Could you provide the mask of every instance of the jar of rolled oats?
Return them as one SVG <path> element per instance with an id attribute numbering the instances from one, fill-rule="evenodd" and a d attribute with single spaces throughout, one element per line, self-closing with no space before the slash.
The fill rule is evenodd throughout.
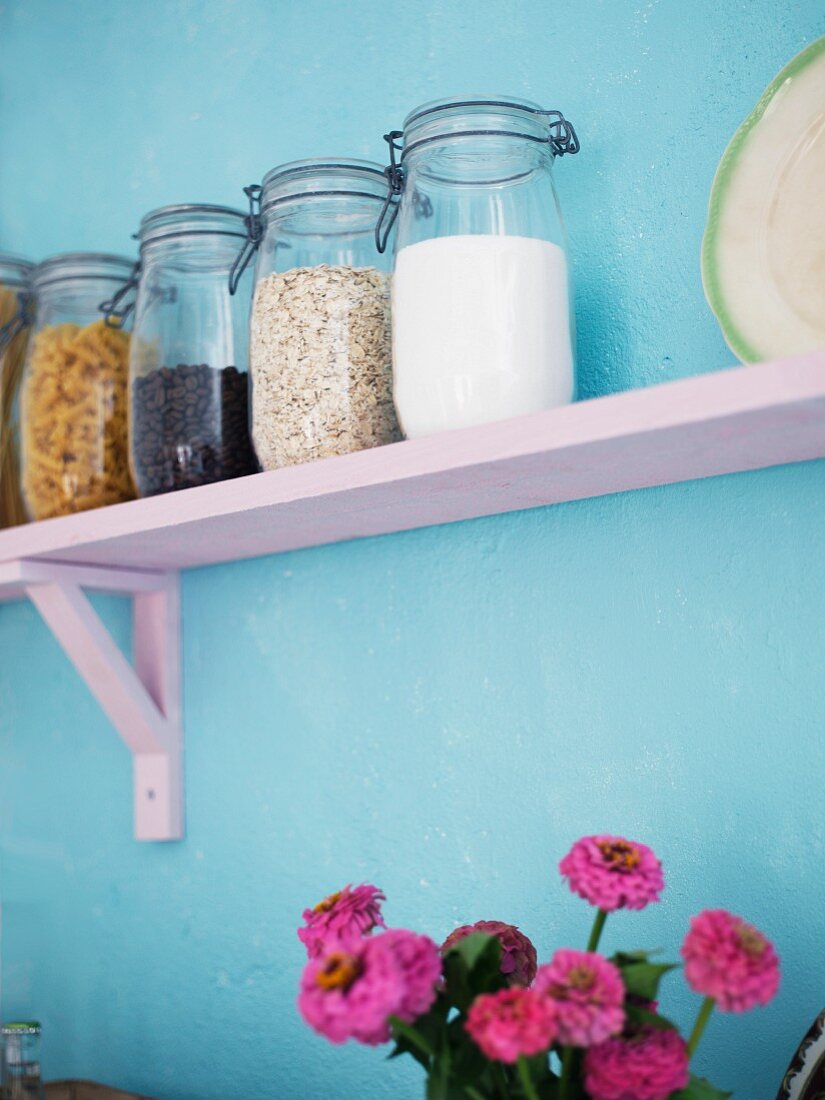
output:
<path id="1" fill-rule="evenodd" d="M 374 237 L 375 222 L 386 194 L 386 179 L 379 165 L 362 161 L 325 159 L 295 162 L 270 170 L 260 187 L 246 189 L 255 207 L 248 218 L 249 244 L 236 265 L 236 278 L 257 249 L 249 351 L 252 441 L 261 467 L 268 470 L 386 444 L 400 438 L 392 397 L 390 313 L 388 259 L 378 253 Z"/>
<path id="2" fill-rule="evenodd" d="M 122 318 L 110 323 L 105 320 L 100 305 L 130 279 L 133 261 L 109 254 L 73 253 L 54 257 L 36 265 L 31 282 L 37 306 L 21 384 L 22 493 L 30 519 L 37 520 L 65 515 L 131 499 L 136 495 L 129 467 L 127 431 L 127 387 L 130 338 Z M 122 298 L 125 316 L 128 306 L 126 294 Z"/>

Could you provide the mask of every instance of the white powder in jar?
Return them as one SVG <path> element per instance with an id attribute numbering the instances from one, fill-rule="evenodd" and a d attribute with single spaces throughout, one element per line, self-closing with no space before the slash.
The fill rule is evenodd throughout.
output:
<path id="1" fill-rule="evenodd" d="M 394 400 L 404 434 L 413 437 L 532 413 L 571 402 L 576 394 L 566 259 L 563 250 L 555 244 L 533 238 L 495 235 L 458 235 L 431 239 L 402 248 L 396 257 L 392 288 Z"/>

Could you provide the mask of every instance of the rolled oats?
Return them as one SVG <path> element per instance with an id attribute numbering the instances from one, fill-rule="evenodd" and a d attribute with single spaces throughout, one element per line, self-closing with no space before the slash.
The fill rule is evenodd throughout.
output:
<path id="1" fill-rule="evenodd" d="M 252 313 L 250 339 L 250 372 L 252 383 L 252 436 L 259 463 L 266 470 L 382 445 L 401 439 L 392 398 L 389 277 L 376 269 L 321 264 L 268 275 L 257 284 Z"/>

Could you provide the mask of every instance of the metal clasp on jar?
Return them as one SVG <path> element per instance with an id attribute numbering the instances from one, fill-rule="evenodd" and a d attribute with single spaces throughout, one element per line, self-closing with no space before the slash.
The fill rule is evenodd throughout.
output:
<path id="1" fill-rule="evenodd" d="M 384 254 L 389 237 L 398 215 L 400 198 L 404 188 L 405 173 L 400 161 L 396 161 L 396 153 L 402 153 L 402 147 L 396 142 L 403 137 L 403 131 L 393 131 L 383 136 L 389 147 L 390 163 L 384 170 L 388 185 L 388 193 L 381 210 L 375 231 L 376 248 L 380 254 Z"/>
<path id="2" fill-rule="evenodd" d="M 104 315 L 104 320 L 106 325 L 113 328 L 121 328 L 135 308 L 136 300 L 134 293 L 137 289 L 139 283 L 141 271 L 141 261 L 139 258 L 135 263 L 128 279 L 115 293 L 111 298 L 101 303 L 98 308 Z M 130 293 L 133 295 L 130 302 L 121 310 L 121 305 Z"/>
<path id="3" fill-rule="evenodd" d="M 10 320 L 0 327 L 0 355 L 2 355 L 15 337 L 25 328 L 33 322 L 33 295 L 21 291 L 18 295 L 17 310 Z"/>
<path id="4" fill-rule="evenodd" d="M 378 252 L 383 254 L 394 224 L 398 216 L 401 196 L 405 183 L 404 157 L 409 150 L 398 143 L 404 136 L 404 132 L 396 130 L 384 135 L 390 154 L 390 163 L 384 171 L 388 184 L 388 190 L 375 230 L 375 241 Z M 559 110 L 541 110 L 533 112 L 548 118 L 548 137 L 540 137 L 508 130 L 467 130 L 453 132 L 450 136 L 488 136 L 492 134 L 515 137 L 547 144 L 554 157 L 580 152 L 580 142 L 573 126 Z M 410 148 L 415 148 L 419 145 L 443 140 L 445 135 L 433 135 L 413 144 Z M 490 100 L 490 106 L 507 105 Z"/>
<path id="5" fill-rule="evenodd" d="M 260 207 L 262 186 L 255 184 L 242 188 L 249 201 L 249 214 L 243 219 L 247 232 L 246 239 L 230 270 L 229 277 L 229 293 L 234 296 L 240 281 L 247 267 L 259 248 L 263 235 L 263 224 L 260 214 Z"/>

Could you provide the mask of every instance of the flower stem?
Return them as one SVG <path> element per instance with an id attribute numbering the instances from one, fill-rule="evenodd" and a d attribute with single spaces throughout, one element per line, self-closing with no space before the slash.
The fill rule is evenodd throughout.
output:
<path id="1" fill-rule="evenodd" d="M 572 1047 L 564 1047 L 561 1055 L 562 1071 L 558 1095 L 558 1100 L 567 1100 L 572 1079 L 573 1073 L 575 1054 L 575 1049 Z"/>
<path id="2" fill-rule="evenodd" d="M 430 1058 L 435 1057 L 435 1050 L 419 1031 L 410 1025 L 401 1020 L 396 1016 L 390 1016 L 389 1021 L 394 1031 L 403 1036 L 424 1055 Z"/>
<path id="3" fill-rule="evenodd" d="M 693 1055 L 697 1047 L 715 1006 L 715 1000 L 711 997 L 706 997 L 698 1013 L 697 1019 L 687 1045 L 687 1049 L 689 1056 Z"/>
<path id="4" fill-rule="evenodd" d="M 464 1090 L 467 1096 L 472 1100 L 484 1100 L 484 1098 L 480 1092 L 472 1085 L 465 1085 Z"/>
<path id="5" fill-rule="evenodd" d="M 524 1056 L 518 1056 L 517 1066 L 520 1079 L 527 1100 L 540 1100 L 531 1077 L 529 1066 Z"/>
<path id="6" fill-rule="evenodd" d="M 605 910 L 599 909 L 595 918 L 586 950 L 589 952 L 595 952 L 599 944 L 608 914 Z"/>
<path id="7" fill-rule="evenodd" d="M 504 1072 L 503 1066 L 499 1063 L 495 1062 L 490 1062 L 494 1083 L 496 1086 L 496 1090 L 504 1100 L 508 1100 L 509 1092 L 507 1078 Z"/>

